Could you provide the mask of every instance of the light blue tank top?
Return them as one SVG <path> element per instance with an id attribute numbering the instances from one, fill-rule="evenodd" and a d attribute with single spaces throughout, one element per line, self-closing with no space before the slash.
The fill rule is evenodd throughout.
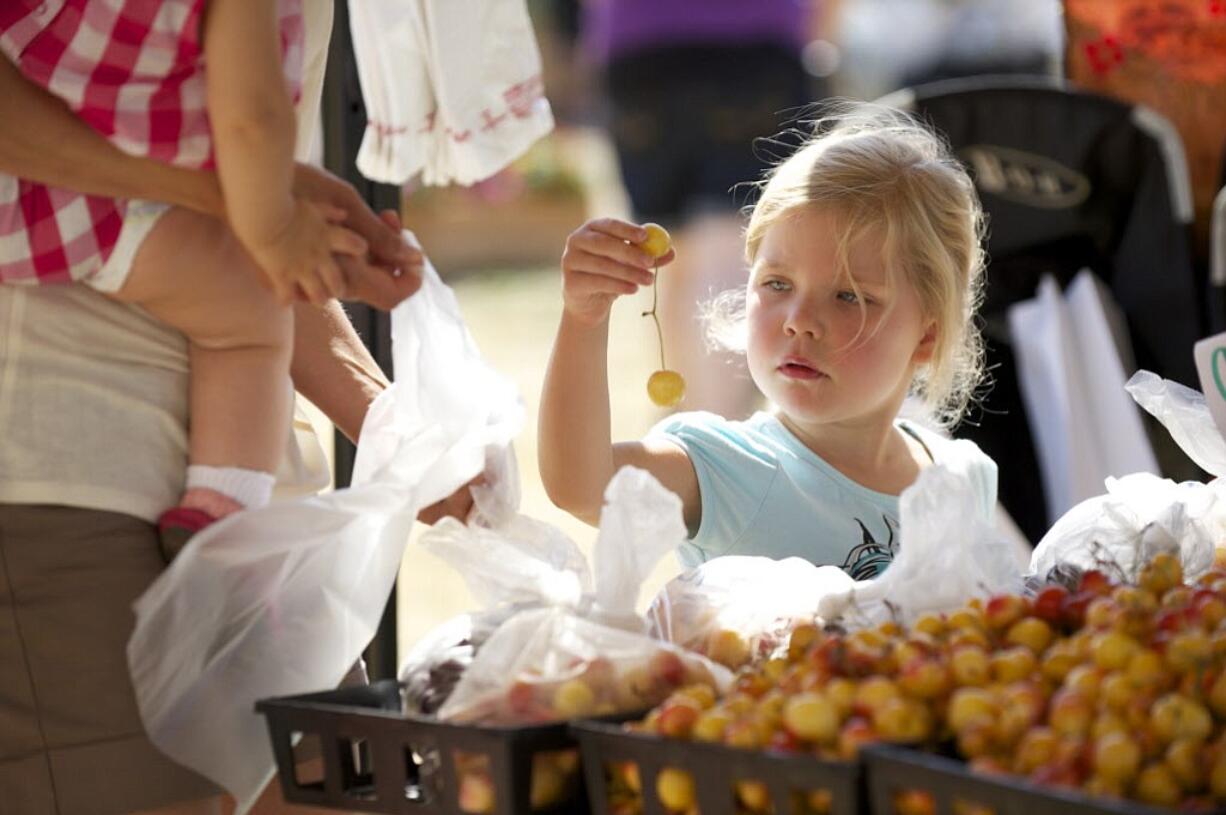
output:
<path id="1" fill-rule="evenodd" d="M 891 562 L 899 544 L 899 496 L 874 491 L 851 480 L 810 450 L 773 415 L 760 412 L 743 422 L 731 421 L 710 413 L 693 412 L 673 415 L 655 426 L 649 435 L 661 436 L 683 447 L 697 474 L 702 506 L 701 522 L 695 534 L 677 553 L 686 569 L 722 555 L 759 555 L 779 559 L 798 555 L 818 565 L 837 565 L 856 579 L 874 578 Z M 896 425 L 926 446 L 934 461 L 968 478 L 975 491 L 984 522 L 991 524 L 996 503 L 997 465 L 970 440 L 950 440 L 913 423 L 900 419 Z"/>

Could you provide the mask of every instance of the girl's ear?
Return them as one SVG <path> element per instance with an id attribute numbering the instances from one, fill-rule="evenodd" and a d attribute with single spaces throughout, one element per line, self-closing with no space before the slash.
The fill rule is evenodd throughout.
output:
<path id="1" fill-rule="evenodd" d="M 937 320 L 930 320 L 925 324 L 924 331 L 913 354 L 913 363 L 919 365 L 926 364 L 931 361 L 935 352 L 935 347 L 939 334 Z"/>

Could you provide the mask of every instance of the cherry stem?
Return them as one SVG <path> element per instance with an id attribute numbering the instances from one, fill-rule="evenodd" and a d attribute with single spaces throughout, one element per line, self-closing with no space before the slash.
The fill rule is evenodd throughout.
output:
<path id="1" fill-rule="evenodd" d="M 658 340 L 658 345 L 660 353 L 661 365 L 661 370 L 667 370 L 665 362 L 663 341 L 661 325 L 657 314 L 658 294 L 659 289 L 658 272 L 659 266 L 657 262 L 654 268 L 653 293 L 653 302 L 651 310 L 644 314 L 651 316 L 655 324 Z"/>

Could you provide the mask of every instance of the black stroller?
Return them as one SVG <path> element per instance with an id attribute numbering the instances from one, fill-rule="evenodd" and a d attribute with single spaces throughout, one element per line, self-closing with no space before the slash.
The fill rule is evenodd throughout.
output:
<path id="1" fill-rule="evenodd" d="M 1052 274 L 1063 286 L 1081 269 L 1090 268 L 1108 285 L 1124 312 L 1137 365 L 1193 387 L 1197 384 L 1191 345 L 1220 322 L 1218 295 L 1211 295 L 1209 274 L 1195 267 L 1190 248 L 1191 196 L 1181 141 L 1168 121 L 1150 110 L 1072 88 L 1058 79 L 1004 76 L 949 80 L 893 93 L 881 102 L 913 112 L 945 136 L 972 173 L 989 222 L 989 260 L 983 316 L 988 365 L 994 385 L 983 403 L 955 433 L 975 441 L 1000 463 L 1000 499 L 1029 540 L 1036 543 L 1049 526 L 1040 471 L 1018 383 L 1006 317 L 1010 305 L 1033 297 L 1041 275 Z M 1151 434 L 1165 474 L 1182 479 L 1196 473 L 1161 432 Z"/>

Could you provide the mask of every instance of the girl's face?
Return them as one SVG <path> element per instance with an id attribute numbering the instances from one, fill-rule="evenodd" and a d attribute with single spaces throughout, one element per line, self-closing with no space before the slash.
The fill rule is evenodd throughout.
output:
<path id="1" fill-rule="evenodd" d="M 871 231 L 849 245 L 848 266 L 856 288 L 838 264 L 837 245 L 841 230 L 835 216 L 821 208 L 808 208 L 784 217 L 766 230 L 750 275 L 747 296 L 748 339 L 747 354 L 750 373 L 761 391 L 802 429 L 834 423 L 892 422 L 909 388 L 916 367 L 930 358 L 935 337 L 935 324 L 923 316 L 919 298 L 898 272 L 891 287 L 882 258 L 880 236 Z"/>

